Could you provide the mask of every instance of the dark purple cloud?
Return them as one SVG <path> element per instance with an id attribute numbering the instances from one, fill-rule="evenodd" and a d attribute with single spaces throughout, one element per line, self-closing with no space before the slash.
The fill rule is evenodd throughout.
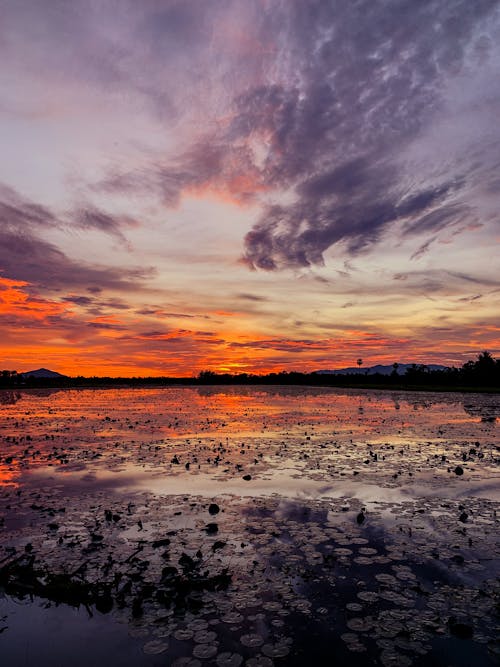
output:
<path id="1" fill-rule="evenodd" d="M 23 280 L 43 289 L 87 289 L 91 292 L 98 292 L 104 289 L 127 291 L 136 291 L 144 289 L 146 281 L 154 275 L 152 268 L 128 267 L 105 267 L 95 264 L 73 260 L 55 246 L 27 232 L 15 233 L 0 227 L 0 273 L 9 278 Z"/>
<path id="2" fill-rule="evenodd" d="M 186 61 L 192 64 L 205 57 L 208 80 L 219 80 L 219 67 L 234 74 L 220 107 L 225 121 L 205 130 L 184 152 L 139 170 L 113 170 L 95 187 L 109 191 L 157 193 L 167 206 L 175 206 L 184 190 L 206 187 L 224 191 L 242 202 L 261 203 L 261 215 L 245 238 L 244 260 L 249 266 L 266 270 L 322 264 L 324 251 L 339 243 L 350 255 L 364 252 L 388 234 L 435 237 L 443 229 L 456 228 L 475 215 L 472 191 L 478 187 L 495 194 L 498 181 L 490 173 L 499 151 L 491 144 L 487 152 L 476 146 L 476 156 L 450 156 L 446 166 L 437 168 L 435 156 L 413 173 L 407 156 L 414 142 L 423 140 L 436 119 L 446 117 L 446 88 L 449 82 L 466 75 L 471 61 L 488 62 L 491 41 L 487 33 L 497 19 L 498 0 L 456 0 L 450 3 L 439 0 L 362 0 L 357 3 L 331 0 L 291 0 L 285 3 L 234 2 L 222 2 L 213 13 L 200 4 L 167 2 L 145 17 L 140 29 L 146 48 L 157 48 L 157 59 L 171 58 L 180 65 L 184 82 Z M 210 38 L 229 12 L 239 12 L 240 21 L 250 6 L 247 28 L 256 41 L 255 50 L 244 59 L 237 52 L 231 69 L 210 50 Z M 500 101 L 500 85 L 494 80 L 488 90 L 479 91 L 486 99 Z M 417 260 L 431 244 L 425 239 L 413 256 Z M 257 157 L 253 145 L 259 142 L 265 154 Z"/>
<path id="3" fill-rule="evenodd" d="M 399 156 L 429 125 L 442 107 L 442 89 L 448 77 L 458 74 L 464 66 L 466 50 L 477 37 L 474 31 L 484 17 L 499 5 L 493 1 L 478 2 L 473 8 L 469 2 L 340 2 L 290 2 L 290 40 L 293 45 L 298 84 L 295 89 L 260 87 L 242 97 L 239 114 L 233 126 L 236 136 L 263 130 L 270 134 L 273 147 L 266 168 L 268 181 L 294 191 L 294 203 L 269 204 L 245 240 L 245 260 L 252 266 L 270 270 L 285 266 L 304 266 L 321 263 L 325 250 L 341 241 L 352 255 L 372 246 L 390 228 L 399 223 L 402 234 L 434 234 L 441 229 L 462 223 L 470 209 L 466 199 L 469 184 L 455 164 L 450 177 L 423 174 L 423 180 L 431 178 L 435 182 L 422 188 L 415 182 L 408 193 Z"/>
<path id="4" fill-rule="evenodd" d="M 132 306 L 119 299 L 108 299 L 104 300 L 82 295 L 71 294 L 61 298 L 61 301 L 74 304 L 86 308 L 88 312 L 95 315 L 99 315 L 102 313 L 102 309 L 121 310 L 129 310 Z"/>
<path id="5" fill-rule="evenodd" d="M 167 318 L 184 318 L 191 319 L 196 317 L 196 315 L 179 312 L 171 312 L 165 311 L 162 307 L 158 306 L 159 307 L 145 307 L 134 311 L 138 314 L 148 316 L 154 316 L 158 317 L 162 319 Z"/>
<path id="6" fill-rule="evenodd" d="M 124 215 L 119 216 L 107 213 L 92 204 L 81 205 L 69 213 L 59 214 L 47 207 L 39 204 L 28 199 L 12 188 L 0 183 L 0 229 L 21 233 L 39 234 L 50 228 L 92 230 L 97 230 L 117 238 L 121 241 L 126 242 L 122 229 L 128 227 L 136 226 L 136 222 L 128 216 Z"/>
<path id="7" fill-rule="evenodd" d="M 11 188 L 0 185 L 0 271 L 2 275 L 15 279 L 24 280 L 43 289 L 83 289 L 96 293 L 107 288 L 119 290 L 142 289 L 146 280 L 152 277 L 154 271 L 148 267 L 107 267 L 72 259 L 56 246 L 43 238 L 44 233 L 53 228 L 67 229 L 68 223 L 48 208 L 30 201 Z M 71 224 L 78 229 L 97 229 L 122 239 L 121 224 L 130 224 L 130 219 L 111 216 L 93 207 L 86 210 L 82 209 L 71 218 Z M 84 296 L 68 298 L 81 305 L 89 305 L 92 300 Z"/>
<path id="8" fill-rule="evenodd" d="M 105 233 L 115 237 L 124 243 L 127 242 L 122 230 L 123 227 L 132 227 L 138 224 L 128 216 L 121 216 L 111 215 L 103 211 L 92 205 L 87 206 L 76 209 L 71 216 L 71 221 L 73 225 L 83 230 L 90 230 L 94 229 Z"/>
<path id="9" fill-rule="evenodd" d="M 60 299 L 65 302 L 72 303 L 76 305 L 85 306 L 90 306 L 95 302 L 93 298 L 82 295 L 70 295 Z"/>
<path id="10" fill-rule="evenodd" d="M 245 301 L 258 302 L 264 302 L 269 300 L 266 297 L 259 295 L 248 293 L 240 293 L 236 295 L 237 298 Z"/>
<path id="11" fill-rule="evenodd" d="M 57 217 L 48 208 L 30 201 L 24 198 L 12 188 L 0 183 L 0 229 L 23 230 L 29 228 L 40 228 L 53 226 L 57 226 L 58 222 Z"/>

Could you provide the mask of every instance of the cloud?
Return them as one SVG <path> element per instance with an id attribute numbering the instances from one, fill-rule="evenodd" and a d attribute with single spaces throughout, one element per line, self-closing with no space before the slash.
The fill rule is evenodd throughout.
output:
<path id="1" fill-rule="evenodd" d="M 143 289 L 145 282 L 153 277 L 155 271 L 148 267 L 104 267 L 71 259 L 54 245 L 26 232 L 16 233 L 0 228 L 0 268 L 5 276 L 26 281 L 40 288 L 53 289 L 80 288 L 99 291 L 105 289 L 132 291 Z"/>
<path id="2" fill-rule="evenodd" d="M 258 302 L 263 302 L 268 301 L 268 298 L 263 296 L 249 293 L 240 293 L 236 295 L 236 297 L 245 301 Z"/>
<path id="3" fill-rule="evenodd" d="M 132 290 L 142 288 L 144 282 L 154 276 L 154 270 L 148 267 L 107 267 L 72 259 L 52 243 L 43 239 L 43 234 L 53 228 L 66 229 L 66 222 L 48 208 L 26 199 L 13 189 L 4 185 L 0 185 L 0 271 L 4 276 L 26 281 L 33 285 L 47 289 L 82 288 L 96 292 L 106 288 L 120 290 Z M 79 215 L 72 218 L 72 223 L 82 229 L 94 228 L 122 238 L 120 228 L 121 224 L 131 224 L 129 219 L 117 218 L 104 213 L 95 208 L 80 211 Z M 80 305 L 85 305 L 82 301 L 80 296 Z"/>
<path id="4" fill-rule="evenodd" d="M 107 331 L 123 331 L 127 330 L 127 326 L 115 317 L 108 315 L 103 316 L 98 316 L 88 322 L 86 326 L 90 328 L 95 329 Z"/>
<path id="5" fill-rule="evenodd" d="M 245 239 L 245 261 L 251 266 L 267 270 L 322 264 L 324 251 L 340 242 L 350 254 L 357 254 L 378 243 L 389 229 L 398 230 L 402 234 L 435 234 L 444 228 L 461 224 L 470 212 L 469 197 L 474 177 L 463 178 L 463 165 L 453 164 L 448 175 L 436 173 L 436 165 L 427 165 L 427 171 L 412 177 L 402 159 L 415 141 L 420 140 L 444 107 L 442 91 L 448 82 L 466 69 L 469 49 L 478 35 L 476 28 L 486 29 L 481 20 L 499 6 L 496 2 L 480 2 L 473 13 L 468 2 L 446 3 L 442 2 L 358 3 L 312 2 L 308 12 L 303 2 L 290 3 L 289 37 L 294 49 L 289 63 L 296 67 L 295 87 L 260 86 L 242 97 L 238 116 L 232 125 L 237 136 L 266 132 L 272 149 L 266 165 L 268 182 L 293 192 L 293 202 L 284 204 L 270 203 Z"/>
<path id="6" fill-rule="evenodd" d="M 59 224 L 56 216 L 46 207 L 23 198 L 16 190 L 4 184 L 0 183 L 0 229 L 8 229 L 20 231 L 27 229 L 34 229 L 55 226 Z"/>
<path id="7" fill-rule="evenodd" d="M 424 243 L 420 245 L 414 253 L 410 256 L 410 260 L 414 260 L 418 259 L 424 255 L 428 252 L 430 247 L 434 242 L 437 238 L 437 236 L 433 236 L 425 241 Z"/>
<path id="8" fill-rule="evenodd" d="M 383 349 L 390 343 L 404 345 L 408 343 L 407 339 L 389 339 L 374 333 L 355 330 L 345 327 L 345 337 L 322 339 L 293 339 L 285 338 L 259 339 L 229 342 L 227 347 L 236 349 L 245 348 L 257 350 L 272 350 L 282 352 L 291 352 L 295 354 L 317 351 L 339 351 L 343 349 L 363 348 L 376 349 Z"/>
<path id="9" fill-rule="evenodd" d="M 496 279 L 490 279 L 482 277 L 475 276 L 464 272 L 454 271 L 447 271 L 448 275 L 453 278 L 456 278 L 463 281 L 486 286 L 497 287 L 500 285 L 500 280 Z"/>
<path id="10" fill-rule="evenodd" d="M 69 295 L 62 298 L 62 301 L 82 306 L 88 306 L 93 304 L 95 300 L 90 297 L 83 295 Z"/>
<path id="11" fill-rule="evenodd" d="M 39 322 L 46 323 L 55 316 L 67 313 L 67 306 L 59 302 L 29 295 L 26 289 L 29 285 L 27 282 L 20 280 L 14 280 L 0 276 L 0 315 L 4 326 L 22 322 L 26 324 L 26 319 L 31 325 Z"/>
<path id="12" fill-rule="evenodd" d="M 30 200 L 11 187 L 0 183 L 0 228 L 18 233 L 41 233 L 45 230 L 52 228 L 89 230 L 94 229 L 115 237 L 121 241 L 127 242 L 121 228 L 137 226 L 137 222 L 128 216 L 124 215 L 112 215 L 89 203 L 77 207 L 68 213 L 59 214 L 47 207 Z"/>
<path id="13" fill-rule="evenodd" d="M 425 294 L 429 300 L 431 295 L 441 297 L 458 296 L 464 294 L 464 285 L 472 284 L 486 288 L 498 288 L 500 282 L 484 275 L 475 275 L 463 272 L 452 271 L 441 269 L 427 269 L 427 270 L 399 272 L 392 275 L 392 280 L 398 282 L 397 286 L 390 289 L 393 295 L 397 293 L 407 298 L 412 294 Z M 493 289 L 488 294 L 494 294 L 499 290 Z M 441 301 L 441 308 L 445 307 Z M 368 288 L 364 294 L 368 294 Z"/>
<path id="14" fill-rule="evenodd" d="M 123 227 L 134 227 L 138 225 L 136 221 L 127 216 L 121 216 L 111 215 L 103 211 L 92 205 L 88 205 L 76 209 L 71 215 L 71 223 L 83 230 L 89 230 L 94 229 L 105 233 L 114 236 L 122 242 L 128 244 L 122 230 Z"/>
<path id="15" fill-rule="evenodd" d="M 255 202 L 258 195 L 268 189 L 263 173 L 254 163 L 250 149 L 242 142 L 232 145 L 227 136 L 221 137 L 211 134 L 207 134 L 197 140 L 187 149 L 177 155 L 155 162 L 144 168 L 123 171 L 121 167 L 112 167 L 104 176 L 89 187 L 95 192 L 113 194 L 141 194 L 145 196 L 158 196 L 163 204 L 168 207 L 176 207 L 183 195 L 205 195 L 214 196 L 233 204 L 244 205 Z"/>
<path id="16" fill-rule="evenodd" d="M 460 302 L 470 303 L 471 302 L 477 301 L 483 298 L 483 294 L 477 294 L 475 295 L 458 298 L 457 301 Z"/>
<path id="17" fill-rule="evenodd" d="M 197 64 L 202 63 L 208 80 L 194 82 L 192 95 L 201 105 L 186 105 L 194 114 L 196 131 L 183 135 L 182 149 L 126 169 L 114 166 L 93 186 L 96 191 L 157 195 L 166 206 L 176 206 L 183 195 L 200 193 L 218 196 L 233 203 L 258 206 L 260 213 L 244 240 L 243 260 L 249 267 L 267 270 L 323 264 L 326 250 L 337 245 L 348 255 L 360 254 L 383 242 L 409 236 L 424 237 L 414 260 L 430 247 L 429 239 L 444 231 L 467 232 L 466 224 L 485 213 L 477 201 L 482 191 L 495 198 L 499 188 L 491 166 L 498 162 L 498 148 L 493 141 L 500 98 L 499 86 L 484 73 L 495 58 L 495 40 L 490 38 L 499 22 L 498 0 L 477 0 L 472 11 L 469 0 L 444 3 L 439 0 L 347 3 L 328 0 L 296 0 L 284 3 L 233 2 L 224 2 L 212 12 L 188 2 L 157 5 L 140 20 L 133 11 L 129 32 L 142 35 L 153 81 L 157 72 L 169 73 L 171 96 L 187 101 L 180 88 L 189 88 Z M 180 68 L 175 73 L 164 64 L 167 57 Z M 491 110 L 482 114 L 477 128 L 477 107 Z M 245 25 L 245 34 L 237 33 L 235 26 Z"/>
<path id="18" fill-rule="evenodd" d="M 254 79 L 262 70 L 258 53 L 275 26 L 269 25 L 260 2 L 220 0 L 214 4 L 194 0 L 151 0 L 139 4 L 134 0 L 96 3 L 90 0 L 50 5 L 31 0 L 4 6 L 0 31 L 0 42 L 5 60 L 10 62 L 13 71 L 32 78 L 34 85 L 41 72 L 45 80 L 57 87 L 69 88 L 73 94 L 64 98 L 65 107 L 77 107 L 83 96 L 87 105 L 86 90 L 92 90 L 92 108 L 119 104 L 136 112 L 152 114 L 156 121 L 176 123 L 186 115 L 193 117 L 210 115 L 211 107 L 219 109 L 226 86 Z M 38 100 L 27 106 L 25 113 L 33 113 L 54 103 L 41 104 Z M 47 91 L 42 87 L 39 92 L 43 102 Z M 209 66 L 210 76 L 205 75 Z"/>

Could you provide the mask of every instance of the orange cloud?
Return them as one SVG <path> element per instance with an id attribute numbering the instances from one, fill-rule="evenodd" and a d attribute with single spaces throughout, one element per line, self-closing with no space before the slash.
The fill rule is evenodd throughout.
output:
<path id="1" fill-rule="evenodd" d="M 240 314 L 238 313 L 233 311 L 217 310 L 211 313 L 217 316 L 228 317 L 232 317 L 237 316 Z"/>
<path id="2" fill-rule="evenodd" d="M 240 207 L 245 207 L 252 203 L 256 193 L 268 191 L 269 187 L 264 184 L 256 169 L 239 173 L 223 174 L 212 181 L 208 181 L 198 185 L 185 188 L 183 195 L 197 199 L 203 199 L 210 198 L 220 202 Z"/>
<path id="3" fill-rule="evenodd" d="M 459 365 L 485 348 L 497 355 L 500 348 L 497 324 L 490 321 L 480 328 L 476 325 L 458 327 L 415 328 L 410 338 L 394 330 L 389 334 L 387 330 L 337 329 L 333 335 L 310 334 L 301 338 L 290 336 L 285 330 L 264 336 L 252 319 L 232 310 L 208 311 L 221 316 L 221 320 L 209 319 L 212 330 L 165 326 L 165 313 L 160 309 L 145 309 L 143 317 L 140 311 L 120 311 L 120 316 L 100 305 L 101 314 L 95 314 L 89 319 L 86 311 L 67 301 L 63 295 L 60 302 L 31 294 L 29 283 L 0 277 L 0 323 L 2 330 L 2 367 L 23 371 L 42 366 L 70 375 L 94 375 L 127 376 L 149 375 L 182 376 L 197 375 L 200 371 L 264 373 L 294 370 L 308 372 L 324 368 L 336 368 L 355 365 L 357 357 L 363 358 L 364 366 L 392 362 L 439 363 Z"/>
<path id="4" fill-rule="evenodd" d="M 48 300 L 32 296 L 21 288 L 27 287 L 30 283 L 0 277 L 0 316 L 8 315 L 35 320 L 45 320 L 47 317 L 61 314 L 69 311 L 67 304 Z"/>

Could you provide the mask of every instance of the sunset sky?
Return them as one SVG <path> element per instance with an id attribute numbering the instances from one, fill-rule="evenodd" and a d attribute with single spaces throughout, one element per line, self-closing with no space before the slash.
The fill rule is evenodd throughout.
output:
<path id="1" fill-rule="evenodd" d="M 70 375 L 193 375 L 204 369 L 235 372 L 302 371 L 365 364 L 403 362 L 461 364 L 485 349 L 500 355 L 500 0 L 0 0 L 0 366 L 23 371 L 43 366 Z"/>

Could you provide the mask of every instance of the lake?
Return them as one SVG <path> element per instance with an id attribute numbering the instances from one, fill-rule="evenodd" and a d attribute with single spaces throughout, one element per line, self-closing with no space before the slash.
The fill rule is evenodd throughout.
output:
<path id="1" fill-rule="evenodd" d="M 498 523 L 500 494 L 499 397 L 493 394 L 425 393 L 297 387 L 202 387 L 126 389 L 0 391 L 0 651 L 7 665 L 143 665 L 265 667 L 276 665 L 493 665 L 498 663 L 497 626 L 500 562 Z"/>

